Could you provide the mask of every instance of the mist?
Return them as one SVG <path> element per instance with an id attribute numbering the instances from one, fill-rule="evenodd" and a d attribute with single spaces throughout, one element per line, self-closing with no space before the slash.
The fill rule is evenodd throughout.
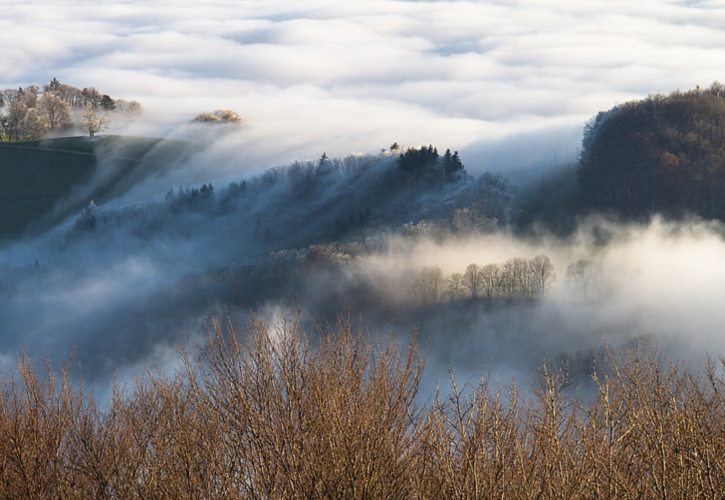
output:
<path id="1" fill-rule="evenodd" d="M 684 358 L 724 349 L 718 335 L 722 250 L 720 224 L 699 221 L 622 223 L 594 217 L 578 220 L 561 199 L 572 199 L 583 124 L 597 112 L 630 99 L 714 81 L 723 55 L 722 8 L 707 2 L 666 2 L 572 5 L 567 2 L 340 2 L 217 2 L 211 7 L 154 0 L 144 5 L 129 3 L 54 5 L 34 1 L 7 7 L 0 23 L 0 41 L 17 49 L 0 54 L 0 88 L 42 83 L 52 78 L 141 102 L 145 113 L 137 120 L 113 118 L 107 134 L 165 139 L 104 195 L 83 209 L 89 194 L 127 169 L 114 150 L 101 154 L 96 177 L 77 187 L 25 237 L 0 245 L 0 363 L 7 364 L 25 346 L 38 359 L 46 354 L 59 361 L 74 351 L 85 378 L 98 381 L 156 364 L 173 364 L 173 352 L 184 340 L 202 338 L 212 317 L 228 316 L 243 324 L 254 310 L 268 318 L 299 309 L 307 326 L 346 315 L 372 335 L 420 336 L 433 366 L 523 376 L 547 358 L 648 338 Z M 539 255 L 550 257 L 556 278 L 541 297 L 419 302 L 410 295 L 410 276 L 425 268 L 438 268 L 444 280 L 473 263 L 502 265 L 511 258 L 531 259 Z M 460 152 L 467 174 L 450 182 L 415 182 L 396 173 L 397 152 L 389 150 L 394 142 L 405 148 L 430 144 Z M 554 235 L 530 210 L 527 226 L 521 223 L 528 202 L 548 189 L 546 181 L 558 185 L 555 203 L 540 203 L 567 223 Z M 196 114 L 222 108 L 235 110 L 246 120 L 242 126 L 221 128 L 190 123 Z M 586 276 L 567 277 L 567 269 L 579 261 Z"/>
<path id="2" fill-rule="evenodd" d="M 468 377 L 490 372 L 498 381 L 528 380 L 543 361 L 572 357 L 587 360 L 599 353 L 604 344 L 619 346 L 645 339 L 677 358 L 691 363 L 725 348 L 720 329 L 725 317 L 718 300 L 725 291 L 725 231 L 721 223 L 693 220 L 670 222 L 655 218 L 646 223 L 623 223 L 593 215 L 579 221 L 575 232 L 558 237 L 543 230 L 515 231 L 515 189 L 500 176 L 467 174 L 450 183 L 431 185 L 404 185 L 396 175 L 397 154 L 355 155 L 336 160 L 317 160 L 264 171 L 252 166 L 230 184 L 223 183 L 234 175 L 224 167 L 225 148 L 186 152 L 174 166 L 136 179 L 134 184 L 104 205 L 95 203 L 44 233 L 17 241 L 0 248 L 2 266 L 0 359 L 5 366 L 26 348 L 37 360 L 46 355 L 58 363 L 73 353 L 81 376 L 103 387 L 116 374 L 128 377 L 154 366 L 166 370 L 177 362 L 176 349 L 190 342 L 203 342 L 212 318 L 226 318 L 243 325 L 255 311 L 271 321 L 299 309 L 303 323 L 311 329 L 344 316 L 373 338 L 418 336 L 427 357 L 431 384 L 445 377 L 449 367 Z M 546 254 L 554 266 L 555 278 L 541 297 L 420 301 L 411 295 L 409 275 L 422 269 L 439 268 L 444 278 L 464 272 L 469 264 L 501 264 L 514 257 L 529 259 Z M 204 175 L 203 165 L 213 165 L 205 173 L 221 182 L 192 184 Z M 569 266 L 585 261 L 585 275 L 570 275 Z"/>

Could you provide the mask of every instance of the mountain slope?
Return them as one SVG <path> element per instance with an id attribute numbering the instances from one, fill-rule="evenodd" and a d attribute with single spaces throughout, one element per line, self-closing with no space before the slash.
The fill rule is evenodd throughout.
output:
<path id="1" fill-rule="evenodd" d="M 83 137 L 62 138 L 37 141 L 11 142 L 0 142 L 0 240 L 45 227 L 75 212 L 93 200 L 102 200 L 113 194 L 126 190 L 132 184 L 131 180 L 149 173 L 149 165 L 158 168 L 184 152 L 183 143 L 158 139 L 110 136 L 91 139 Z"/>

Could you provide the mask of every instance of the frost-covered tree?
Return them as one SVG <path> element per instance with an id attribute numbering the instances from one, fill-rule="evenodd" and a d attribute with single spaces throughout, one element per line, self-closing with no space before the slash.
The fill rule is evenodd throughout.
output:
<path id="1" fill-rule="evenodd" d="M 8 107 L 8 111 L 6 117 L 6 125 L 5 132 L 9 139 L 19 140 L 22 132 L 22 124 L 27 114 L 28 109 L 22 101 L 18 99 L 11 102 Z"/>
<path id="2" fill-rule="evenodd" d="M 30 140 L 35 140 L 41 138 L 46 131 L 47 133 L 47 125 L 36 108 L 29 108 L 21 124 L 20 135 L 24 138 Z"/>
<path id="3" fill-rule="evenodd" d="M 202 113 L 196 116 L 192 121 L 196 123 L 217 124 L 242 124 L 244 121 L 242 117 L 237 113 L 231 110 L 220 109 L 210 113 Z"/>
<path id="4" fill-rule="evenodd" d="M 81 125 L 84 131 L 88 133 L 90 137 L 94 137 L 96 133 L 106 129 L 108 126 L 108 120 L 106 115 L 99 107 L 92 104 L 87 104 L 84 109 L 83 116 L 82 115 Z"/>
<path id="5" fill-rule="evenodd" d="M 468 289 L 463 275 L 459 273 L 454 273 L 446 279 L 446 295 L 449 300 L 462 300 L 468 296 Z"/>
<path id="6" fill-rule="evenodd" d="M 471 297 L 475 298 L 479 298 L 480 288 L 481 283 L 480 278 L 479 267 L 475 264 L 470 264 L 465 271 L 464 276 L 465 284 L 469 291 Z"/>
<path id="7" fill-rule="evenodd" d="M 68 128 L 73 125 L 69 105 L 60 98 L 46 91 L 38 101 L 38 108 L 40 116 L 45 122 L 48 129 L 53 130 Z"/>

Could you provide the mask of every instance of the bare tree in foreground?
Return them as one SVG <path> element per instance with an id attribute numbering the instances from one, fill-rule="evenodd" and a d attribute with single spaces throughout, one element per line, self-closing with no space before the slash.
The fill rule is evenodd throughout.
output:
<path id="1" fill-rule="evenodd" d="M 669 363 L 646 350 L 611 355 L 608 369 L 598 368 L 594 396 L 586 403 L 565 394 L 566 377 L 544 366 L 541 381 L 524 399 L 513 389 L 504 394 L 484 382 L 464 392 L 452 377 L 449 396 L 418 396 L 422 365 L 414 343 L 407 350 L 355 335 L 345 323 L 313 342 L 292 318 L 271 328 L 256 319 L 247 334 L 217 326 L 197 360 L 185 355 L 185 367 L 173 378 L 149 375 L 138 380 L 131 392 L 116 388 L 108 406 L 100 410 L 86 391 L 72 388 L 67 375 L 38 377 L 27 360 L 20 360 L 18 378 L 4 378 L 0 392 L 0 496 L 4 498 L 619 498 L 722 498 L 725 491 L 725 360 L 696 372 Z"/>

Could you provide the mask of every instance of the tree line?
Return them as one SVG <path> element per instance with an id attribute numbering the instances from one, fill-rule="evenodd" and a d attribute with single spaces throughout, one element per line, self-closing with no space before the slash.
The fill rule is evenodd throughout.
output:
<path id="1" fill-rule="evenodd" d="M 33 85 L 0 91 L 0 140 L 16 141 L 23 140 L 36 140 L 49 132 L 63 131 L 79 127 L 92 136 L 107 127 L 109 113 L 113 112 L 133 115 L 143 111 L 139 102 L 114 99 L 107 94 L 103 94 L 91 87 L 81 88 L 62 83 L 54 77 L 48 84 L 41 86 Z"/>
<path id="2" fill-rule="evenodd" d="M 404 278 L 410 299 L 416 304 L 430 304 L 444 301 L 479 300 L 502 298 L 518 298 L 527 299 L 540 297 L 544 295 L 555 278 L 554 267 L 548 256 L 540 255 L 531 259 L 519 258 L 511 258 L 502 264 L 468 265 L 464 272 L 445 276 L 439 267 L 433 266 L 406 272 Z"/>

